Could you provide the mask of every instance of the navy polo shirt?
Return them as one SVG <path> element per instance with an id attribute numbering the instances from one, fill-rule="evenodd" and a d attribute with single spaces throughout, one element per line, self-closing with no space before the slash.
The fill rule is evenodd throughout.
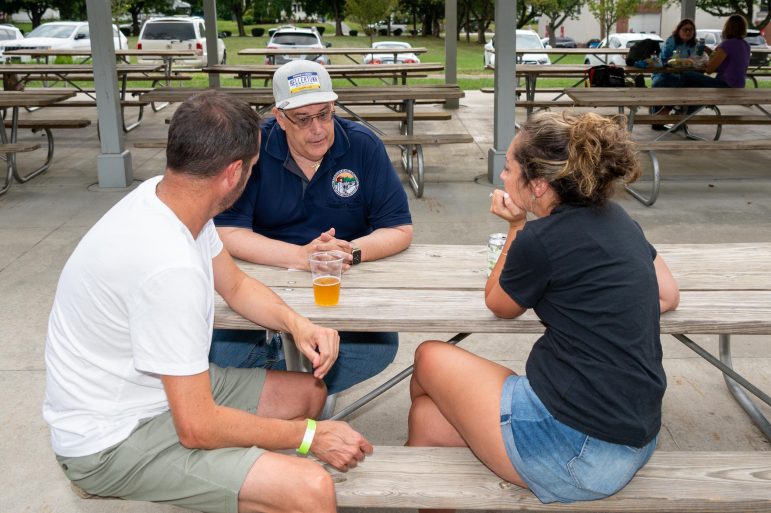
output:
<path id="1" fill-rule="evenodd" d="M 247 227 L 264 236 L 290 243 L 304 245 L 334 226 L 337 238 L 349 241 L 366 235 L 379 228 L 407 225 L 412 223 L 405 191 L 387 155 L 383 143 L 367 128 L 357 123 L 334 117 L 334 143 L 325 156 L 318 170 L 309 182 L 290 156 L 285 133 L 273 118 L 262 126 L 260 157 L 254 168 L 243 193 L 231 208 L 215 217 L 216 226 Z"/>

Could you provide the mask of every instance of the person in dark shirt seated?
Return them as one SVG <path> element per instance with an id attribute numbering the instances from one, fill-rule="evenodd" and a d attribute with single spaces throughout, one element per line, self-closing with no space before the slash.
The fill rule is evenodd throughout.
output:
<path id="1" fill-rule="evenodd" d="M 308 256 L 317 251 L 337 250 L 345 254 L 344 267 L 389 256 L 408 248 L 412 239 L 412 222 L 405 191 L 381 140 L 366 126 L 334 116 L 336 95 L 328 72 L 319 63 L 296 59 L 278 68 L 273 76 L 274 118 L 262 125 L 260 155 L 241 196 L 230 209 L 215 217 L 214 221 L 224 245 L 235 257 L 255 263 L 304 270 L 309 270 Z M 342 332 L 338 359 L 324 379 L 331 396 L 379 373 L 393 361 L 398 348 L 398 334 L 390 332 Z M 287 367 L 280 353 L 282 342 L 277 336 L 267 339 L 264 331 L 218 329 L 214 331 L 209 361 L 223 367 L 261 367 L 283 370 Z"/>
<path id="2" fill-rule="evenodd" d="M 508 223 L 508 239 L 486 285 L 485 304 L 499 318 L 517 318 L 532 308 L 546 328 L 531 350 L 523 375 L 458 347 L 437 341 L 426 341 L 417 348 L 410 391 L 412 403 L 409 415 L 409 446 L 469 446 L 476 456 L 502 479 L 531 490 L 543 503 L 599 499 L 618 492 L 648 460 L 654 450 L 661 423 L 661 403 L 666 386 L 659 327 L 660 313 L 676 308 L 679 302 L 679 288 L 662 258 L 646 239 L 641 228 L 610 196 L 617 180 L 633 181 L 641 174 L 633 144 L 622 124 L 593 113 L 576 116 L 559 113 L 546 113 L 530 117 L 509 147 L 501 177 L 504 189 L 493 192 L 490 211 Z"/>

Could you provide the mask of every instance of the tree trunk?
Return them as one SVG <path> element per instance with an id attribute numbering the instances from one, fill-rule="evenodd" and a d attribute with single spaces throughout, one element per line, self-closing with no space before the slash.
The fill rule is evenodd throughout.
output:
<path id="1" fill-rule="evenodd" d="M 335 36 L 343 36 L 342 21 L 340 16 L 339 7 L 337 2 L 333 2 L 333 13 L 335 21 Z"/>

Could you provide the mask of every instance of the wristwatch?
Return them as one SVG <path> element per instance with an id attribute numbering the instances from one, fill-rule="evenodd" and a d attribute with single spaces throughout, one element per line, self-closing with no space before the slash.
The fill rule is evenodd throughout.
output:
<path id="1" fill-rule="evenodd" d="M 361 249 L 355 246 L 352 246 L 352 260 L 351 264 L 354 265 L 359 264 L 361 261 Z"/>

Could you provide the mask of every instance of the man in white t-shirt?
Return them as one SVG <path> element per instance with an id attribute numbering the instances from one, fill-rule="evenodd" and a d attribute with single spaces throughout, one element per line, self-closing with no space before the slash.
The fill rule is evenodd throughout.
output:
<path id="1" fill-rule="evenodd" d="M 168 503 L 208 512 L 289 511 L 335 512 L 334 488 L 330 476 L 319 464 L 306 459 L 268 451 L 294 448 L 343 470 L 354 466 L 373 450 L 370 442 L 343 422 L 315 421 L 327 394 L 322 379 L 337 358 L 339 339 L 337 331 L 317 326 L 290 309 L 277 295 L 239 270 L 220 240 L 211 218 L 231 205 L 240 194 L 259 153 L 259 117 L 247 104 L 221 93 L 205 92 L 179 105 L 169 128 L 166 169 L 163 175 L 147 180 L 107 212 L 81 240 L 62 271 L 51 313 L 46 346 L 47 383 L 43 414 L 51 429 L 53 450 L 68 479 L 89 494 Z M 313 363 L 313 374 L 245 369 L 222 369 L 207 362 L 214 317 L 214 289 L 239 314 L 261 326 L 291 333 L 301 351 Z"/>

